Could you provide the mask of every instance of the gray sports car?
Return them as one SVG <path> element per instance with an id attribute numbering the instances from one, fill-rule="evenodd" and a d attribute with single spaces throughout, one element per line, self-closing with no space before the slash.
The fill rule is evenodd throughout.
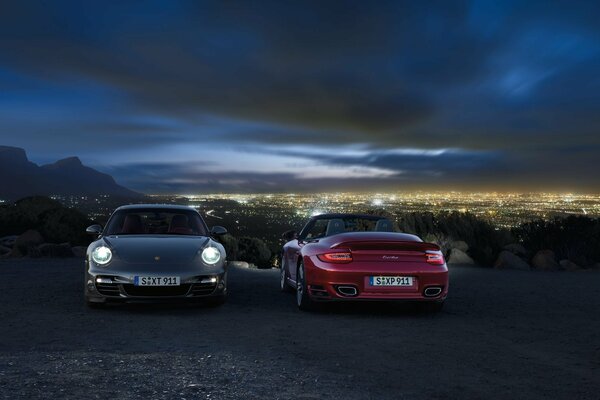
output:
<path id="1" fill-rule="evenodd" d="M 110 217 L 104 230 L 100 225 L 93 225 L 87 228 L 87 233 L 99 236 L 87 249 L 85 281 L 85 298 L 87 306 L 98 307 L 110 302 L 161 300 L 170 299 L 194 300 L 204 298 L 211 304 L 218 305 L 225 301 L 227 293 L 227 266 L 225 250 L 221 244 L 214 240 L 215 236 L 227 233 L 225 228 L 216 225 L 209 231 L 200 214 L 192 207 L 169 205 L 126 205 L 118 208 Z"/>

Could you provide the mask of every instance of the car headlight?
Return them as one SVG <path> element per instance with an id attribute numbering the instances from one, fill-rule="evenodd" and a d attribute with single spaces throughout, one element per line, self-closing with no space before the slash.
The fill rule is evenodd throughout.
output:
<path id="1" fill-rule="evenodd" d="M 111 250 L 107 247 L 105 246 L 99 246 L 92 251 L 92 260 L 96 263 L 100 265 L 104 265 L 108 263 L 112 258 L 112 254 Z"/>
<path id="2" fill-rule="evenodd" d="M 221 256 L 220 252 L 217 248 L 209 246 L 210 247 L 205 248 L 202 253 L 201 256 L 202 259 L 205 263 L 210 265 L 215 264 L 220 260 Z"/>

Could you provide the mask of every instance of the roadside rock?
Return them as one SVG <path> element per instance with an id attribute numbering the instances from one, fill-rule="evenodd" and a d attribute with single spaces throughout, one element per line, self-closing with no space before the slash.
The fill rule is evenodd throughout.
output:
<path id="1" fill-rule="evenodd" d="M 85 258 L 87 253 L 87 247 L 83 246 L 76 246 L 71 248 L 72 252 L 74 257 L 81 258 Z"/>
<path id="2" fill-rule="evenodd" d="M 469 245 L 464 241 L 454 241 L 450 243 L 450 247 L 453 249 L 456 249 L 464 253 L 466 253 L 469 249 Z"/>
<path id="3" fill-rule="evenodd" d="M 564 259 L 559 262 L 559 264 L 563 270 L 572 271 L 580 270 L 582 269 L 580 266 L 570 260 Z"/>
<path id="4" fill-rule="evenodd" d="M 523 260 L 519 257 L 508 250 L 503 250 L 505 251 L 500 252 L 496 261 L 494 264 L 494 268 L 499 269 L 529 270 L 531 269 L 528 263 Z"/>
<path id="5" fill-rule="evenodd" d="M 18 236 L 16 235 L 10 235 L 12 236 L 7 236 L 0 238 L 0 246 L 10 247 L 12 248 L 13 247 Z"/>
<path id="6" fill-rule="evenodd" d="M 11 251 L 11 248 L 0 245 L 0 256 L 8 255 Z"/>
<path id="7" fill-rule="evenodd" d="M 509 251 L 514 254 L 522 257 L 527 255 L 527 251 L 524 246 L 518 243 L 512 243 L 507 245 L 502 249 Z"/>
<path id="8" fill-rule="evenodd" d="M 450 253 L 450 255 L 448 259 L 448 264 L 468 264 L 472 265 L 475 264 L 474 260 L 467 254 L 465 252 L 458 248 L 453 248 Z"/>
<path id="9" fill-rule="evenodd" d="M 557 270 L 561 267 L 556 260 L 555 254 L 552 250 L 544 249 L 546 250 L 541 250 L 537 252 L 531 260 L 532 268 L 539 270 L 552 271 Z"/>
<path id="10" fill-rule="evenodd" d="M 72 257 L 73 255 L 70 244 L 68 243 L 57 244 L 51 243 L 44 243 L 37 247 L 39 257 L 48 257 L 57 258 Z"/>
<path id="11" fill-rule="evenodd" d="M 231 266 L 242 268 L 251 268 L 249 263 L 242 261 L 230 261 L 229 260 L 228 265 Z"/>
<path id="12" fill-rule="evenodd" d="M 11 255 L 15 257 L 20 257 L 29 255 L 30 251 L 34 257 L 35 255 L 35 250 L 38 245 L 44 243 L 44 239 L 38 231 L 34 230 L 28 230 L 16 238 L 14 246 L 12 250 Z"/>

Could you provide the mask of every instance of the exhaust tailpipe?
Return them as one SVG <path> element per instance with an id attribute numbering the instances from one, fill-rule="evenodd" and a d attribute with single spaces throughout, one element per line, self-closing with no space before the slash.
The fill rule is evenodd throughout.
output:
<path id="1" fill-rule="evenodd" d="M 439 295 L 442 291 L 442 288 L 440 287 L 429 287 L 424 290 L 424 296 L 427 297 L 435 297 Z"/>
<path id="2" fill-rule="evenodd" d="M 349 297 L 353 297 L 357 295 L 358 293 L 356 287 L 352 286 L 338 286 L 337 289 L 338 293 L 339 293 L 344 296 Z"/>

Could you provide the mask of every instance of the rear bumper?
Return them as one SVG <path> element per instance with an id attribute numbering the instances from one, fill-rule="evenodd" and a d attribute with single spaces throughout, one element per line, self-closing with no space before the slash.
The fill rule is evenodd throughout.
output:
<path id="1" fill-rule="evenodd" d="M 320 301 L 404 301 L 442 301 L 447 297 L 449 284 L 448 277 L 448 271 L 446 265 L 433 265 L 417 263 L 392 262 L 335 264 L 326 264 L 314 257 L 307 257 L 304 261 L 308 292 L 312 300 Z M 409 287 L 396 287 L 372 286 L 369 281 L 370 276 L 405 276 L 413 278 L 413 285 Z M 439 288 L 439 294 L 435 294 L 434 288 Z M 355 296 L 349 288 L 354 288 L 356 292 Z"/>

